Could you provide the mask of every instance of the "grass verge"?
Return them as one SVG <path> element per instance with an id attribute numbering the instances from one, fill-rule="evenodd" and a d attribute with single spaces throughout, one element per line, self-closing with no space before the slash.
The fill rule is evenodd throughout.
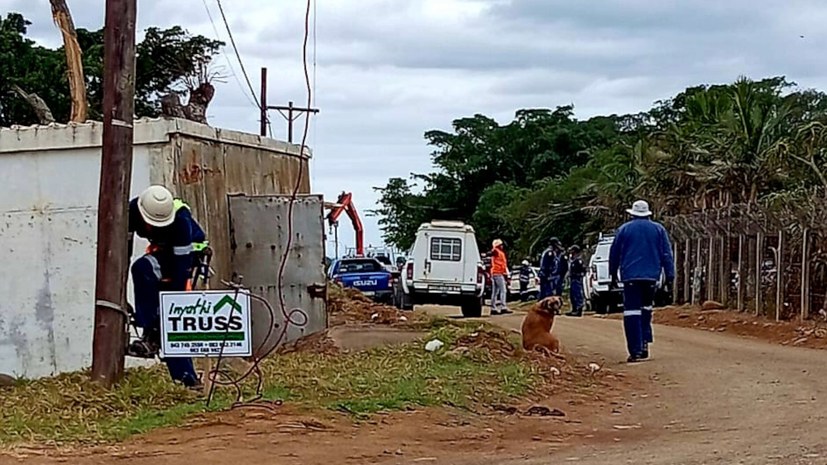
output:
<path id="1" fill-rule="evenodd" d="M 361 416 L 383 411 L 442 405 L 460 407 L 503 402 L 528 394 L 541 378 L 531 363 L 523 359 L 506 333 L 443 320 L 429 322 L 427 339 L 438 338 L 446 344 L 440 351 L 428 353 L 420 342 L 342 354 L 297 352 L 268 359 L 261 365 L 265 378 L 265 398 L 282 399 L 304 407 L 333 409 Z M 77 373 L 33 381 L 21 381 L 16 387 L 0 392 L 0 446 L 11 446 L 21 443 L 103 443 L 116 441 L 160 427 L 177 425 L 196 414 L 205 412 L 204 402 L 186 390 L 171 383 L 163 366 L 129 370 L 124 381 L 115 390 L 107 391 L 88 381 L 88 373 Z M 213 409 L 226 408 L 229 396 L 219 395 Z"/>

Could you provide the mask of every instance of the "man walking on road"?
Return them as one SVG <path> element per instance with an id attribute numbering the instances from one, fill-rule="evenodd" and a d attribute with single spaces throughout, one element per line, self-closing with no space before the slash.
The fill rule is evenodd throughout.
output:
<path id="1" fill-rule="evenodd" d="M 609 265 L 613 288 L 617 288 L 618 272 L 623 283 L 624 329 L 629 357 L 627 361 L 633 363 L 649 357 L 648 345 L 653 342 L 652 327 L 651 323 L 656 283 L 664 274 L 667 288 L 671 289 L 675 276 L 675 270 L 671 244 L 666 229 L 660 224 L 650 219 L 651 213 L 648 203 L 639 199 L 627 211 L 633 218 L 618 229 L 610 249 Z"/>
<path id="2" fill-rule="evenodd" d="M 506 278 L 508 274 L 507 258 L 503 248 L 503 241 L 499 239 L 495 239 L 493 243 L 491 267 L 492 283 L 492 288 L 491 315 L 495 315 L 508 314 L 512 313 L 506 306 Z"/>

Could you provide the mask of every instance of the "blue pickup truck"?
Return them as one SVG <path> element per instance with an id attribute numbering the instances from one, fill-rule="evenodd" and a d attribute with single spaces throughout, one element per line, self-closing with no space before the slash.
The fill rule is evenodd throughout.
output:
<path id="1" fill-rule="evenodd" d="M 392 303 L 394 294 L 394 273 L 375 258 L 345 258 L 331 262 L 328 273 L 330 279 L 344 287 L 357 289 L 367 296 L 378 302 Z"/>

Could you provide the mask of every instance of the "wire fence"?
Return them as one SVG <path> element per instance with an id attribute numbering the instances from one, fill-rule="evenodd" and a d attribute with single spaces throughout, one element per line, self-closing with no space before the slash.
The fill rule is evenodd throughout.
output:
<path id="1" fill-rule="evenodd" d="M 799 319 L 803 321 L 827 308 L 827 197 L 824 192 L 817 192 L 795 201 L 778 201 L 771 205 L 745 204 L 707 210 L 691 214 L 668 217 L 663 222 L 672 236 L 676 264 L 675 301 L 696 305 L 709 300 L 719 302 L 726 307 L 782 320 Z"/>

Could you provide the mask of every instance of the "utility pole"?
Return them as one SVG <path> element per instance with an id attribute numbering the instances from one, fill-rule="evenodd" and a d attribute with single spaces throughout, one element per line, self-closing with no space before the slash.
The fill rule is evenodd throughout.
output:
<path id="1" fill-rule="evenodd" d="M 266 136 L 267 110 L 276 110 L 288 121 L 288 142 L 293 143 L 293 122 L 301 116 L 301 114 L 309 112 L 315 114 L 319 114 L 319 109 L 311 108 L 295 107 L 293 101 L 288 102 L 288 106 L 269 106 L 267 103 L 267 69 L 262 67 L 261 78 L 261 96 L 260 94 L 261 126 L 260 130 L 262 136 Z"/>
<path id="2" fill-rule="evenodd" d="M 104 50 L 103 138 L 98 213 L 97 259 L 95 300 L 95 321 L 93 345 L 92 379 L 109 388 L 122 377 L 126 344 L 126 284 L 129 261 L 127 246 L 128 203 L 132 169 L 135 77 L 135 54 L 136 0 L 106 0 Z"/>
<path id="3" fill-rule="evenodd" d="M 260 134 L 263 138 L 267 136 L 268 117 L 267 110 L 267 68 L 263 67 L 261 69 L 261 77 L 260 104 Z"/>
<path id="4" fill-rule="evenodd" d="M 320 111 L 318 109 L 310 108 L 294 107 L 294 103 L 290 101 L 287 106 L 273 106 L 266 108 L 276 110 L 288 121 L 288 142 L 293 144 L 293 122 L 300 117 L 302 113 L 308 112 L 316 114 Z M 284 113 L 285 110 L 287 114 Z"/>

